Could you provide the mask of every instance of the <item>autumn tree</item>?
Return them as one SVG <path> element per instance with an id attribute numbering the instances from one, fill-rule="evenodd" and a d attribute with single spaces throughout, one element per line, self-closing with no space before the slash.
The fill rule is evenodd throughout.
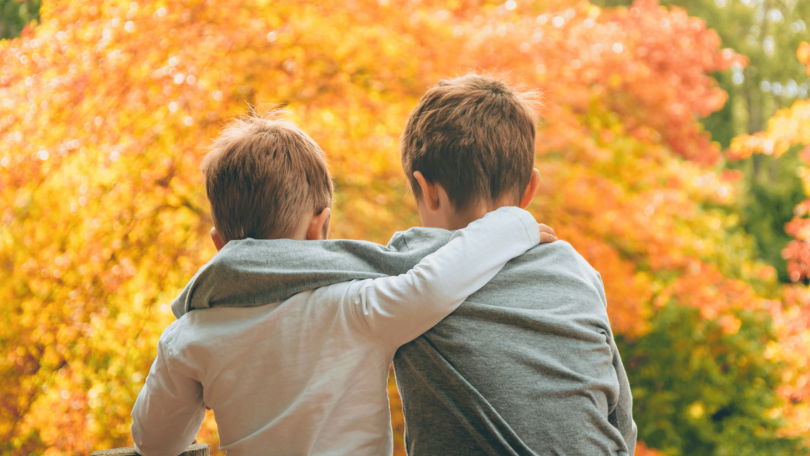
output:
<path id="1" fill-rule="evenodd" d="M 691 14 L 705 19 L 709 27 L 718 31 L 724 45 L 748 57 L 751 62 L 744 68 L 736 67 L 715 75 L 723 88 L 729 93 L 729 99 L 724 108 L 701 121 L 724 149 L 729 146 L 732 138 L 743 133 L 753 134 L 764 129 L 767 121 L 777 110 L 787 107 L 795 100 L 807 99 L 809 82 L 804 66 L 796 57 L 795 51 L 801 42 L 810 40 L 810 32 L 805 21 L 810 17 L 810 1 L 776 1 L 674 0 L 673 4 L 683 5 Z M 770 154 L 758 154 L 743 160 L 734 160 L 726 164 L 728 168 L 743 170 L 746 193 L 739 198 L 736 209 L 745 230 L 755 238 L 757 255 L 776 268 L 781 282 L 790 282 L 785 262 L 780 253 L 791 239 L 784 231 L 785 224 L 793 217 L 793 206 L 805 199 L 805 190 L 795 171 L 799 165 L 798 147 L 788 153 L 777 156 Z"/>
<path id="2" fill-rule="evenodd" d="M 424 91 L 442 78 L 474 70 L 508 70 L 514 80 L 546 92 L 546 108 L 537 146 L 537 164 L 545 180 L 531 211 L 577 248 L 603 275 L 614 331 L 619 335 L 634 392 L 642 441 L 669 454 L 762 453 L 797 452 L 810 426 L 805 369 L 800 357 L 807 354 L 808 322 L 803 288 L 779 289 L 774 269 L 754 259 L 751 240 L 727 207 L 740 197 L 739 173 L 717 171 L 722 152 L 698 121 L 721 109 L 729 96 L 710 75 L 749 64 L 746 58 L 722 46 L 718 34 L 681 9 L 641 0 L 627 7 L 604 8 L 569 0 L 494 3 L 387 0 L 342 2 L 188 1 L 180 3 L 108 0 L 96 5 L 54 0 L 41 6 L 41 24 L 0 45 L 0 220 L 0 299 L 0 373 L 6 386 L 0 392 L 0 440 L 4 453 L 86 453 L 88 449 L 124 445 L 128 440 L 129 412 L 155 354 L 156 339 L 172 319 L 168 304 L 193 273 L 215 253 L 206 236 L 211 222 L 198 168 L 206 147 L 227 119 L 245 112 L 247 104 L 279 103 L 326 150 L 337 188 L 332 237 L 386 241 L 393 232 L 419 223 L 399 165 L 397 140 L 408 114 Z M 215 426 L 210 415 L 199 438 L 215 444 Z M 397 396 L 391 388 L 395 427 L 401 425 Z"/>

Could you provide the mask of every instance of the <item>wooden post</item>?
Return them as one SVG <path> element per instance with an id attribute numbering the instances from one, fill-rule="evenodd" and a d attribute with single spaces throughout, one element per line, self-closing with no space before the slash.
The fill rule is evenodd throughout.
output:
<path id="1" fill-rule="evenodd" d="M 96 451 L 91 453 L 90 456 L 138 456 L 134 447 L 126 447 L 124 448 L 119 448 Z M 180 456 L 209 456 L 210 452 L 208 444 L 191 444 Z"/>

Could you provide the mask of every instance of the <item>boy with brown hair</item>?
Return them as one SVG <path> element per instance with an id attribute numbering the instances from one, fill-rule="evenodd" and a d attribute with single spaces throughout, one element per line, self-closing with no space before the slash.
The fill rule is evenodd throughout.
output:
<path id="1" fill-rule="evenodd" d="M 245 119 L 236 119 L 216 139 L 201 165 L 207 196 L 210 202 L 215 229 L 212 229 L 212 236 L 219 250 L 228 241 L 248 238 L 259 239 L 291 238 L 296 239 L 326 237 L 333 196 L 333 187 L 323 152 L 312 139 L 292 123 L 283 119 L 280 112 L 271 112 L 263 118 L 257 114 Z M 307 217 L 314 208 L 315 216 L 310 221 L 322 226 L 322 233 L 308 233 Z"/>
<path id="2" fill-rule="evenodd" d="M 394 365 L 406 423 L 406 448 L 409 455 L 633 455 L 636 441 L 630 388 L 610 327 L 601 277 L 567 242 L 556 242 L 534 248 L 510 262 L 487 284 L 434 327 L 397 350 Z M 495 78 L 473 74 L 440 82 L 425 94 L 410 116 L 402 138 L 402 162 L 416 198 L 423 225 L 451 230 L 471 226 L 491 209 L 507 205 L 528 206 L 537 188 L 540 173 L 533 167 L 535 134 L 534 95 L 522 92 Z M 260 302 L 316 286 L 348 280 L 397 273 L 403 255 L 412 252 L 411 263 L 431 249 L 424 243 L 414 250 L 370 251 L 352 244 L 304 243 L 291 252 L 272 242 L 257 247 L 250 255 L 274 260 L 257 263 L 244 261 L 247 250 L 234 249 L 214 266 L 216 273 L 189 287 L 173 306 L 178 313 L 234 300 Z M 235 277 L 252 287 L 229 287 L 217 277 Z M 450 237 L 431 239 L 434 248 Z M 314 260 L 328 255 L 328 264 Z"/>
<path id="3" fill-rule="evenodd" d="M 306 290 L 276 299 L 218 298 L 212 279 L 227 292 L 252 290 L 255 285 L 211 268 L 223 258 L 237 258 L 241 265 L 272 262 L 284 267 L 295 265 L 281 256 L 262 257 L 258 246 L 271 243 L 285 253 L 296 252 L 302 244 L 327 238 L 332 199 L 332 185 L 322 151 L 312 139 L 291 123 L 278 118 L 251 117 L 233 122 L 214 143 L 202 166 L 215 226 L 210 235 L 220 253 L 188 285 L 186 299 L 209 301 L 218 307 L 181 316 L 162 333 L 156 358 L 133 409 L 132 435 L 138 454 L 175 456 L 184 450 L 197 435 L 207 407 L 215 410 L 221 449 L 233 454 L 390 454 L 393 445 L 387 396 L 388 369 L 397 348 L 422 334 L 456 308 L 470 294 L 482 287 L 509 261 L 543 240 L 554 240 L 553 231 L 537 224 L 528 212 L 515 208 L 502 208 L 444 239 L 445 246 L 411 264 L 403 256 L 398 273 L 332 284 L 315 284 Z M 393 245 L 415 245 L 445 234 L 445 230 L 417 231 L 395 234 Z M 312 258 L 297 256 L 298 262 L 311 261 L 326 269 L 332 267 L 328 255 Z M 384 251 L 384 247 L 369 243 L 353 243 L 368 251 Z"/>

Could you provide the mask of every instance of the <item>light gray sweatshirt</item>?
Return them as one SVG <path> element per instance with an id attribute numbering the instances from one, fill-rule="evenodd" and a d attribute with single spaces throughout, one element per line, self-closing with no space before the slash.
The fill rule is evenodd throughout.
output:
<path id="1" fill-rule="evenodd" d="M 568 243 L 560 241 L 538 246 L 508 263 L 492 280 L 436 326 L 397 351 L 394 364 L 406 422 L 406 447 L 409 455 L 633 455 L 636 442 L 636 427 L 632 417 L 632 399 L 629 384 L 611 331 L 601 277 Z M 246 240 L 229 242 L 192 280 L 171 306 L 176 318 L 191 310 L 219 306 L 252 307 L 280 301 L 299 292 L 346 281 L 395 275 L 408 271 L 424 257 L 446 244 L 452 233 L 441 229 L 415 228 L 394 235 L 388 247 L 361 241 L 332 241 Z"/>

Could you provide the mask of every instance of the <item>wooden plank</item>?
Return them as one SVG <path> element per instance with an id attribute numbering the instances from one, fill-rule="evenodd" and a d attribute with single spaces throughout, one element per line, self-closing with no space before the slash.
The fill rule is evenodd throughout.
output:
<path id="1" fill-rule="evenodd" d="M 96 451 L 91 453 L 90 456 L 138 456 L 134 447 L 125 447 L 123 448 L 119 448 Z M 209 456 L 210 452 L 209 445 L 205 444 L 191 444 L 180 456 Z"/>

